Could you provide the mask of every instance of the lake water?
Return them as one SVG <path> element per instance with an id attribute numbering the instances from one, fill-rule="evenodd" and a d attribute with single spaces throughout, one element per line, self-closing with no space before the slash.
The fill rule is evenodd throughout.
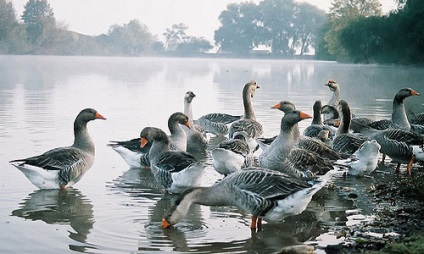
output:
<path id="1" fill-rule="evenodd" d="M 193 102 L 194 118 L 212 112 L 223 112 L 231 114 L 242 114 L 241 92 L 243 85 L 254 78 L 260 87 L 252 101 L 258 120 L 264 126 L 265 136 L 269 137 L 278 134 L 282 113 L 269 108 L 281 100 L 293 101 L 299 109 L 312 114 L 312 106 L 315 100 L 327 102 L 331 95 L 325 84 L 331 78 L 341 85 L 341 98 L 349 102 L 354 114 L 378 119 L 391 117 L 392 98 L 399 89 L 407 86 L 423 93 L 424 70 L 420 68 L 340 64 L 332 62 L 237 59 L 110 58 L 106 57 L 0 56 L 0 253 L 61 253 L 74 251 L 92 253 L 129 253 L 174 252 L 215 253 L 223 252 L 246 253 L 272 253 L 284 247 L 317 240 L 321 246 L 337 240 L 327 229 L 342 225 L 346 222 L 345 210 L 359 208 L 367 215 L 372 214 L 372 206 L 360 197 L 352 199 L 345 193 L 323 189 L 314 196 L 306 211 L 283 222 L 265 224 L 262 231 L 252 235 L 249 229 L 250 216 L 234 207 L 208 207 L 193 205 L 187 218 L 170 230 L 161 230 L 160 223 L 163 214 L 176 196 L 163 194 L 156 186 L 149 171 L 129 167 L 119 155 L 106 145 L 111 140 L 126 140 L 137 137 L 145 125 L 166 129 L 168 116 L 177 111 L 183 111 L 183 96 L 190 89 L 197 95 Z M 79 183 L 67 191 L 39 190 L 19 171 L 7 162 L 11 160 L 36 155 L 55 147 L 69 145 L 73 140 L 73 120 L 80 110 L 87 107 L 93 107 L 106 117 L 106 121 L 89 122 L 89 130 L 96 146 L 95 163 Z M 337 185 L 350 187 L 359 193 L 372 185 L 373 178 L 343 180 L 335 179 Z M 214 171 L 207 153 L 203 159 L 207 166 L 203 181 L 203 185 L 209 185 L 222 178 Z M 405 101 L 406 107 L 418 113 L 424 112 L 423 97 L 414 96 Z M 300 123 L 301 131 L 310 124 L 309 119 Z M 212 137 L 210 148 L 221 140 Z M 387 171 L 394 169 L 391 164 Z"/>

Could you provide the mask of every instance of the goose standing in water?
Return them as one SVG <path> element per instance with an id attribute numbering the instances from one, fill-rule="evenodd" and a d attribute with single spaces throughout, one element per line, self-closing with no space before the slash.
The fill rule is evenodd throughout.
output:
<path id="1" fill-rule="evenodd" d="M 192 101 L 195 95 L 192 91 L 188 91 L 184 97 L 184 112 L 188 117 L 191 127 L 190 129 L 185 129 L 187 136 L 187 151 L 193 151 L 197 152 L 206 150 L 208 144 L 208 140 L 207 135 L 205 129 L 201 126 L 195 123 L 193 116 L 192 105 Z"/>
<path id="2" fill-rule="evenodd" d="M 244 114 L 243 118 L 239 120 L 232 123 L 229 130 L 229 138 L 233 137 L 235 132 L 239 132 L 244 131 L 249 134 L 249 138 L 254 139 L 262 137 L 263 133 L 263 128 L 261 124 L 255 120 L 256 118 L 251 100 L 255 93 L 257 88 L 261 88 L 257 85 L 256 81 L 252 80 L 244 86 L 242 94 L 244 110 Z M 258 148 L 256 143 L 256 147 L 250 147 L 251 151 L 255 152 Z"/>
<path id="3" fill-rule="evenodd" d="M 140 138 L 136 138 L 126 141 L 110 141 L 108 145 L 121 156 L 130 167 L 150 167 L 149 152 L 152 143 L 148 143 L 145 147 L 140 147 Z M 168 119 L 168 126 L 170 133 L 170 150 L 177 150 L 186 151 L 187 145 L 187 136 L 184 130 L 181 126 L 182 124 L 188 128 L 192 128 L 188 120 L 188 116 L 180 112 L 176 112 L 171 115 Z"/>
<path id="4" fill-rule="evenodd" d="M 334 130 L 330 129 L 330 127 L 323 124 L 322 117 L 321 118 L 322 103 L 320 100 L 316 100 L 313 106 L 313 118 L 310 126 L 309 126 L 304 130 L 303 134 L 304 136 L 313 137 L 317 137 L 320 133 L 320 132 L 324 130 L 328 130 L 329 132 L 328 138 L 332 139 L 334 135 Z"/>
<path id="5" fill-rule="evenodd" d="M 302 148 L 298 146 L 300 137 L 298 137 L 295 131 L 297 127 L 297 123 L 301 120 L 311 118 L 308 114 L 297 110 L 293 110 L 285 114 L 281 121 L 281 126 L 279 135 L 276 138 L 269 146 L 259 157 L 259 165 L 264 168 L 268 168 L 277 171 L 286 170 L 283 172 L 298 177 L 311 177 L 311 174 L 322 174 L 334 168 L 331 163 L 320 156 L 315 152 Z M 325 148 L 330 149 L 324 144 L 322 144 Z"/>
<path id="6" fill-rule="evenodd" d="M 253 166 L 253 155 L 246 141 L 248 134 L 244 132 L 237 132 L 232 139 L 225 140 L 221 142 L 213 149 L 211 151 L 212 164 L 217 172 L 225 176 L 238 171 L 244 168 L 248 167 Z"/>
<path id="7" fill-rule="evenodd" d="M 252 215 L 251 223 L 250 227 L 252 231 L 257 229 L 261 229 L 263 219 L 267 221 L 280 221 L 289 216 L 298 214 L 304 211 L 315 193 L 325 186 L 327 182 L 332 175 L 330 173 L 315 181 L 307 182 L 276 171 L 256 167 L 252 167 L 231 174 L 210 187 L 205 187 L 191 188 L 183 192 L 164 215 L 162 222 L 162 227 L 167 228 L 181 221 L 187 214 L 190 207 L 193 203 L 208 206 L 235 206 L 248 212 Z"/>
<path id="8" fill-rule="evenodd" d="M 95 152 L 95 146 L 88 132 L 87 125 L 88 122 L 96 119 L 107 119 L 93 109 L 87 107 L 78 114 L 74 122 L 74 143 L 70 146 L 56 148 L 48 151 L 40 155 L 32 157 L 10 161 L 14 166 L 24 173 L 27 178 L 36 186 L 41 189 L 64 189 L 77 183 L 90 168 L 94 162 Z"/>
<path id="9" fill-rule="evenodd" d="M 377 130 L 365 125 L 355 122 L 351 124 L 353 129 L 367 136 L 369 140 L 375 139 L 381 146 L 380 152 L 384 155 L 389 156 L 393 162 L 397 163 L 396 172 L 399 172 L 401 164 L 407 164 L 407 172 L 410 176 L 413 163 L 418 162 L 424 162 L 423 141 L 423 137 L 420 135 L 407 130 L 397 129 Z"/>
<path id="10" fill-rule="evenodd" d="M 332 95 L 327 104 L 329 106 L 334 107 L 337 111 L 338 104 L 340 100 L 340 87 L 338 83 L 333 80 L 329 80 L 325 85 L 326 87 L 327 85 L 332 93 Z M 324 112 L 323 117 L 324 122 L 325 122 L 330 119 L 334 119 L 335 116 L 332 116 Z"/>
<path id="11" fill-rule="evenodd" d="M 170 150 L 170 140 L 166 133 L 159 128 L 149 127 L 145 127 L 140 134 L 140 144 L 142 148 L 151 141 L 153 143 L 149 152 L 149 158 L 152 171 L 157 182 L 161 184 L 166 190 L 172 193 L 178 193 L 189 187 L 199 186 L 201 176 L 203 173 L 204 165 L 199 162 L 195 157 L 188 153 L 183 151 Z"/>
<path id="12" fill-rule="evenodd" d="M 228 134 L 229 129 L 227 125 L 231 123 L 242 118 L 242 115 L 232 115 L 224 113 L 211 113 L 204 115 L 197 119 L 194 119 L 192 113 L 192 105 L 191 105 L 193 98 L 197 96 L 191 91 L 188 91 L 185 96 L 184 100 L 185 100 L 184 108 L 186 113 L 194 124 L 200 126 L 206 133 L 210 133 L 216 136 Z"/>
<path id="13" fill-rule="evenodd" d="M 336 132 L 336 135 L 333 141 L 333 149 L 341 153 L 348 155 L 352 155 L 364 142 L 368 140 L 368 137 L 359 133 L 350 133 L 351 117 L 351 111 L 348 103 L 344 100 L 340 100 L 339 105 L 341 109 L 342 114 L 341 121 L 339 127 Z"/>

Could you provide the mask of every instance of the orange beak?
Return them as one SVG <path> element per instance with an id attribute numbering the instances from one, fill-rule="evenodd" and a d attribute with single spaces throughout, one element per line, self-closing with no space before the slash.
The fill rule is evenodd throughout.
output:
<path id="1" fill-rule="evenodd" d="M 281 107 L 281 103 L 278 103 L 276 104 L 270 108 L 274 109 L 277 109 Z"/>
<path id="2" fill-rule="evenodd" d="M 303 112 L 300 112 L 300 117 L 301 119 L 305 119 L 312 118 L 310 115 Z"/>
<path id="3" fill-rule="evenodd" d="M 411 90 L 411 95 L 420 95 L 417 91 L 413 90 Z"/>
<path id="4" fill-rule="evenodd" d="M 169 224 L 163 217 L 162 221 L 162 225 L 161 223 L 162 227 L 163 228 L 167 228 L 171 226 L 171 224 Z"/>
<path id="5" fill-rule="evenodd" d="M 148 142 L 149 141 L 145 138 L 141 138 L 140 142 L 140 146 L 143 148 Z"/>
<path id="6" fill-rule="evenodd" d="M 100 114 L 101 113 L 96 112 L 95 119 L 101 119 L 106 120 L 106 118 Z"/>
<path id="7" fill-rule="evenodd" d="M 186 126 L 190 129 L 191 129 L 190 122 L 187 121 L 185 124 L 185 126 Z"/>

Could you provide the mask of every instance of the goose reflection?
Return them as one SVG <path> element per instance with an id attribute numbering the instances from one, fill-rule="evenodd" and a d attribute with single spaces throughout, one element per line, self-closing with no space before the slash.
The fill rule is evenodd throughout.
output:
<path id="1" fill-rule="evenodd" d="M 124 171 L 124 173 L 116 179 L 112 181 L 112 184 L 108 186 L 113 190 L 117 190 L 128 194 L 132 197 L 142 197 L 152 199 L 162 194 L 162 187 L 155 179 L 150 169 L 140 168 L 129 168 L 129 170 Z"/>
<path id="2" fill-rule="evenodd" d="M 48 224 L 69 224 L 75 232 L 70 231 L 69 238 L 81 243 L 86 243 L 87 237 L 93 227 L 94 222 L 93 211 L 93 206 L 90 200 L 88 199 L 77 189 L 70 188 L 65 190 L 49 189 L 42 189 L 35 191 L 32 193 L 20 203 L 20 207 L 12 212 L 12 216 L 20 217 L 29 220 L 36 221 L 40 220 Z M 87 246 L 70 245 L 70 250 L 84 251 Z"/>

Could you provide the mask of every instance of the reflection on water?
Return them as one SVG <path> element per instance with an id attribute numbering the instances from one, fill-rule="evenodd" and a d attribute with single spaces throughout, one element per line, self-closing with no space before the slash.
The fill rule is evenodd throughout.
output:
<path id="1" fill-rule="evenodd" d="M 233 59 L 124 58 L 83 57 L 0 56 L 0 147 L 9 149 L 0 149 L 0 224 L 0 252 L 18 251 L 32 239 L 40 246 L 31 253 L 56 253 L 62 250 L 51 245 L 61 245 L 76 251 L 98 253 L 182 252 L 209 253 L 229 252 L 244 253 L 273 253 L 283 247 L 324 238 L 332 228 L 343 227 L 348 220 L 345 211 L 349 209 L 360 209 L 363 214 L 373 214 L 373 204 L 361 194 L 373 188 L 373 183 L 381 179 L 393 177 L 394 164 L 379 167 L 371 178 L 360 179 L 353 177 L 334 179 L 334 187 L 317 192 L 305 211 L 280 223 L 264 223 L 262 231 L 252 234 L 249 229 L 250 215 L 235 207 L 211 207 L 192 205 L 188 216 L 171 230 L 162 230 L 160 226 L 163 214 L 171 205 L 176 196 L 163 193 L 149 170 L 128 167 L 119 155 L 106 145 L 111 140 L 127 140 L 138 136 L 143 127 L 152 126 L 167 130 L 167 120 L 172 113 L 183 110 L 183 95 L 190 90 L 197 94 L 193 104 L 193 117 L 198 118 L 206 113 L 221 112 L 237 115 L 243 112 L 241 93 L 243 85 L 251 79 L 257 80 L 261 87 L 252 100 L 257 119 L 264 127 L 264 136 L 271 137 L 279 132 L 282 113 L 269 107 L 282 100 L 292 101 L 300 110 L 311 113 L 313 103 L 319 99 L 326 103 L 332 94 L 324 84 L 331 78 L 341 85 L 341 98 L 348 101 L 355 115 L 381 119 L 390 117 L 393 97 L 399 89 L 408 86 L 420 92 L 424 75 L 422 68 L 404 68 L 389 66 L 355 65 L 339 64 L 331 62 Z M 24 157 L 72 143 L 72 122 L 76 114 L 84 107 L 94 107 L 109 119 L 100 125 L 94 122 L 90 124 L 89 129 L 96 146 L 96 156 L 94 165 L 74 188 L 64 192 L 45 190 L 35 191 L 19 203 L 34 188 L 21 173 L 7 163 L 11 159 Z M 213 169 L 209 153 L 194 154 L 206 166 L 201 185 L 208 186 L 223 178 Z M 424 111 L 423 96 L 405 99 L 406 108 L 418 113 Z M 211 137 L 208 152 L 222 141 L 224 137 Z M 40 221 L 46 234 L 44 238 L 31 235 L 40 225 Z M 69 233 L 58 234 L 58 225 L 69 225 Z M 301 132 L 311 122 L 306 119 L 300 123 Z"/>
<path id="2" fill-rule="evenodd" d="M 69 224 L 74 231 L 69 230 L 69 238 L 78 242 L 82 245 L 69 245 L 70 250 L 81 251 L 85 251 L 86 248 L 92 248 L 91 246 L 83 245 L 86 243 L 87 237 L 93 227 L 94 222 L 93 211 L 93 207 L 90 201 L 78 190 L 70 188 L 66 190 L 38 190 L 32 193 L 26 198 L 23 201 L 18 209 L 12 211 L 12 215 L 15 216 L 34 221 L 42 221 L 48 224 Z"/>

